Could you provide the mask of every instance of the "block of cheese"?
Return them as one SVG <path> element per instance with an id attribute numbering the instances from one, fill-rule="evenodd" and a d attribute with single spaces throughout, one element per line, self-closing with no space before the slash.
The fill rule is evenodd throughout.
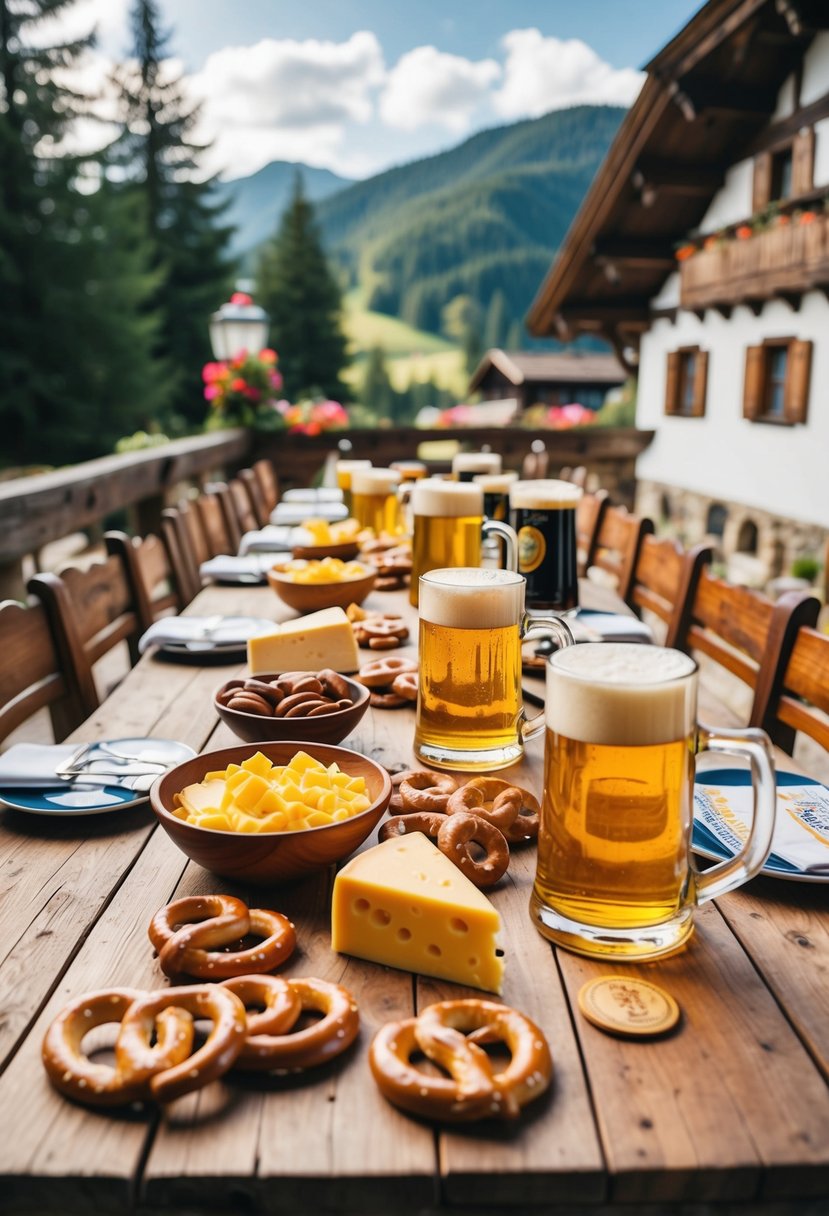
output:
<path id="1" fill-rule="evenodd" d="M 341 673 L 352 673 L 359 670 L 360 662 L 352 627 L 342 607 L 331 607 L 276 626 L 273 632 L 253 637 L 247 643 L 248 661 L 252 674 L 271 672 L 306 670 L 314 672 L 326 667 Z"/>
<path id="2" fill-rule="evenodd" d="M 354 857 L 335 877 L 332 904 L 332 946 L 335 950 L 379 963 L 500 993 L 504 966 L 496 938 L 500 928 L 500 916 L 485 895 L 422 834 L 416 832 L 384 842 Z"/>

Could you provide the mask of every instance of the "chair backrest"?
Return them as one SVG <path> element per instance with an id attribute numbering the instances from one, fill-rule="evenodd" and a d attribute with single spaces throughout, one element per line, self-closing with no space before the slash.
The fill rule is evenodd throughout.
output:
<path id="1" fill-rule="evenodd" d="M 220 493 L 227 488 L 221 483 L 208 486 L 196 501 L 196 509 L 199 515 L 210 556 L 217 556 L 221 554 L 234 554 L 238 552 L 239 538 L 235 531 L 231 533 L 228 527 L 226 510 L 223 508 Z"/>
<path id="2" fill-rule="evenodd" d="M 257 527 L 263 527 L 270 522 L 270 514 L 272 509 L 267 506 L 264 494 L 258 476 L 252 468 L 246 468 L 239 471 L 238 477 L 244 486 L 248 496 L 249 503 L 257 522 Z"/>
<path id="3" fill-rule="evenodd" d="M 584 490 L 587 479 L 587 470 L 586 466 L 578 466 L 569 470 L 569 476 L 565 479 Z"/>
<path id="4" fill-rule="evenodd" d="M 184 604 L 189 603 L 201 588 L 201 579 L 190 557 L 188 540 L 178 508 L 166 508 L 162 511 L 161 524 L 161 534 L 180 593 Z"/>
<path id="5" fill-rule="evenodd" d="M 808 626 L 803 626 L 797 632 L 788 660 L 783 667 L 771 699 L 766 727 L 775 743 L 790 753 L 793 749 L 795 731 L 803 731 L 829 752 L 829 634 L 819 632 Z"/>
<path id="6" fill-rule="evenodd" d="M 625 602 L 632 604 L 631 596 L 634 574 L 643 537 L 654 532 L 652 520 L 631 514 L 623 507 L 608 506 L 603 514 L 587 557 L 586 568 L 596 567 L 611 576 L 618 594 Z"/>
<path id="7" fill-rule="evenodd" d="M 689 618 L 701 570 L 712 561 L 712 551 L 701 543 L 687 552 L 673 539 L 646 534 L 643 538 L 635 568 L 631 596 L 632 604 L 639 609 L 647 609 L 661 619 L 667 626 L 664 646 L 675 647 L 679 638 L 685 637 L 689 626 Z"/>
<path id="8" fill-rule="evenodd" d="M 188 586 L 188 600 L 192 599 L 202 587 L 203 583 L 199 567 L 212 556 L 202 523 L 201 516 L 194 502 L 188 499 L 181 499 L 174 508 L 165 508 L 162 514 L 162 535 L 168 540 L 168 552 L 176 556 L 181 568 L 180 577 L 182 584 Z"/>
<path id="9" fill-rule="evenodd" d="M 125 567 L 142 632 L 161 617 L 181 610 L 188 601 L 178 583 L 167 546 L 161 538 L 152 534 L 145 537 L 131 537 L 121 532 L 112 531 L 106 533 L 104 539 L 108 553 L 120 557 Z"/>
<path id="10" fill-rule="evenodd" d="M 773 699 L 787 665 L 799 628 L 816 624 L 820 607 L 819 600 L 805 592 L 788 592 L 775 601 L 752 589 L 731 584 L 703 568 L 700 572 L 690 611 L 675 643 L 678 648 L 688 652 L 697 651 L 704 654 L 751 688 L 754 694 L 748 725 L 768 728 Z"/>
<path id="11" fill-rule="evenodd" d="M 271 513 L 280 500 L 280 490 L 278 477 L 270 460 L 264 458 L 254 462 L 251 468 L 258 481 L 268 520 Z"/>
<path id="12" fill-rule="evenodd" d="M 226 500 L 232 508 L 228 515 L 229 521 L 234 519 L 240 535 L 259 528 L 259 523 L 253 509 L 248 492 L 243 482 L 238 478 L 232 478 L 228 484 L 229 498 Z"/>
<path id="13" fill-rule="evenodd" d="M 44 606 L 36 601 L 27 605 L 8 600 L 0 603 L 0 654 L 14 656 L 12 661 L 0 663 L 0 741 L 43 707 L 49 707 L 55 741 L 60 742 L 86 718 L 75 671 L 70 657 L 54 634 Z"/>
<path id="14" fill-rule="evenodd" d="M 604 514 L 610 502 L 607 491 L 599 490 L 593 494 L 583 494 L 576 507 L 576 532 L 579 576 L 583 577 L 586 571 L 589 554 L 593 552 L 596 536 Z"/>

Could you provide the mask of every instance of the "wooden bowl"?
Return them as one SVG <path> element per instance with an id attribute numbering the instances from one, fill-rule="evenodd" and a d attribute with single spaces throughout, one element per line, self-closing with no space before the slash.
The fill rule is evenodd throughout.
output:
<path id="1" fill-rule="evenodd" d="M 269 570 L 267 574 L 269 584 L 279 597 L 290 607 L 303 614 L 314 612 L 326 608 L 336 606 L 346 608 L 350 603 L 360 604 L 373 588 L 376 578 L 375 571 L 365 567 L 365 576 L 337 582 L 309 584 L 293 582 L 291 578 L 275 569 Z"/>
<path id="2" fill-rule="evenodd" d="M 297 559 L 318 560 L 327 557 L 337 558 L 346 561 L 356 558 L 359 552 L 359 542 L 354 540 L 337 544 L 297 546 L 292 547 L 292 556 Z"/>
<path id="3" fill-rule="evenodd" d="M 384 768 L 366 756 L 345 748 L 309 742 L 263 742 L 257 747 L 249 744 L 239 745 L 200 755 L 178 765 L 161 776 L 150 789 L 150 804 L 162 827 L 181 851 L 204 868 L 222 876 L 256 884 L 297 879 L 345 859 L 363 843 L 385 812 L 392 793 L 390 777 Z M 368 809 L 350 819 L 324 826 L 299 831 L 251 834 L 220 831 L 196 826 L 173 815 L 174 796 L 188 785 L 201 781 L 208 772 L 225 769 L 231 763 L 241 763 L 257 750 L 261 751 L 274 765 L 287 764 L 300 749 L 327 765 L 336 762 L 341 770 L 352 776 L 363 776 L 372 802 Z"/>
<path id="4" fill-rule="evenodd" d="M 218 701 L 219 695 L 231 687 L 242 687 L 245 681 L 241 678 L 229 680 L 214 693 L 214 706 L 220 718 L 238 737 L 247 742 L 308 740 L 319 743 L 338 744 L 356 727 L 368 708 L 370 689 L 354 680 L 342 675 L 348 687 L 348 694 L 353 702 L 352 706 L 333 713 L 311 718 L 307 717 L 286 718 L 255 714 L 229 708 Z M 255 679 L 267 682 L 276 678 L 280 673 L 258 673 Z"/>

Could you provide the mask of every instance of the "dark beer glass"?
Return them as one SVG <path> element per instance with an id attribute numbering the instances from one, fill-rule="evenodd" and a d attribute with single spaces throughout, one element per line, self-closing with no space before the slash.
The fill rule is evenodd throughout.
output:
<path id="1" fill-rule="evenodd" d="M 529 609 L 564 611 L 578 606 L 576 508 L 583 492 L 570 482 L 539 479 L 515 482 L 509 491 L 514 528 L 518 537 L 519 571 L 527 580 L 526 604 Z"/>

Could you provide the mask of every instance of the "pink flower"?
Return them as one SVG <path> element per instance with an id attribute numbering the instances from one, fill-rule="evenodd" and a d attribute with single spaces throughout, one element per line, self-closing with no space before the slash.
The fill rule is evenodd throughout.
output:
<path id="1" fill-rule="evenodd" d="M 207 401 L 212 401 L 221 395 L 221 389 L 218 385 L 211 383 L 206 386 L 204 390 L 204 396 Z"/>
<path id="2" fill-rule="evenodd" d="M 230 387 L 232 391 L 239 392 L 241 393 L 246 391 L 248 387 L 247 383 L 242 377 L 236 377 L 231 382 Z"/>
<path id="3" fill-rule="evenodd" d="M 241 292 L 234 292 L 229 300 L 231 304 L 243 306 L 250 306 L 253 302 L 252 298 L 249 294 Z"/>
<path id="4" fill-rule="evenodd" d="M 269 381 L 272 388 L 279 389 L 282 387 L 283 381 L 282 375 L 277 371 L 271 371 L 269 374 Z"/>
<path id="5" fill-rule="evenodd" d="M 221 379 L 226 369 L 226 364 L 219 362 L 209 362 L 203 366 L 202 376 L 205 383 L 213 383 Z"/>
<path id="6" fill-rule="evenodd" d="M 272 364 L 276 363 L 278 358 L 277 353 L 273 350 L 269 348 L 266 348 L 260 351 L 259 356 L 260 360 L 265 363 Z"/>

